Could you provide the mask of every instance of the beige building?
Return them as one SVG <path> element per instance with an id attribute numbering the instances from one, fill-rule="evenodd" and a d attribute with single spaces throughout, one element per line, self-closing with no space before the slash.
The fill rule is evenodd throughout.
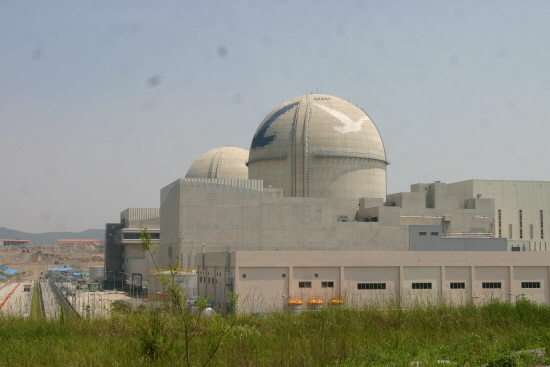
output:
<path id="1" fill-rule="evenodd" d="M 238 294 L 238 309 L 242 312 L 265 312 L 281 310 L 287 306 L 289 299 L 302 301 L 303 310 L 308 309 L 308 301 L 315 307 L 320 304 L 311 300 L 319 300 L 323 307 L 330 307 L 331 300 L 339 299 L 349 306 L 362 306 L 367 304 L 385 307 L 400 305 L 406 308 L 419 303 L 444 301 L 452 304 L 481 303 L 494 299 L 513 302 L 520 296 L 536 302 L 549 304 L 550 252 L 490 252 L 374 251 L 238 251 L 213 253 L 198 256 L 199 293 L 211 296 L 219 307 L 223 307 L 228 300 L 231 293 Z"/>
<path id="2" fill-rule="evenodd" d="M 143 251 L 141 245 L 141 228 L 146 227 L 152 238 L 152 246 L 158 244 L 160 239 L 159 216 L 159 208 L 129 208 L 120 213 L 120 223 L 106 223 L 105 270 L 104 288 L 109 289 L 120 289 L 124 287 L 132 288 L 136 294 L 145 293 L 147 289 L 149 273 L 154 267 L 151 256 Z"/>
<path id="3" fill-rule="evenodd" d="M 291 299 L 300 300 L 303 305 L 316 298 L 326 306 L 332 298 L 348 304 L 397 300 L 402 303 L 446 300 L 450 302 L 482 302 L 491 298 L 511 300 L 520 295 L 539 302 L 549 303 L 547 291 L 550 257 L 545 238 L 550 232 L 546 218 L 550 210 L 550 182 L 490 181 L 473 180 L 449 184 L 438 182 L 412 184 L 410 192 L 386 195 L 386 168 L 388 164 L 382 139 L 375 125 L 363 110 L 342 99 L 322 94 L 311 94 L 290 99 L 268 113 L 252 137 L 250 151 L 233 147 L 216 148 L 205 153 L 192 164 L 186 175 L 161 189 L 159 216 L 151 219 L 159 224 L 162 240 L 154 258 L 161 269 L 178 262 L 184 268 L 197 268 L 198 292 L 211 296 L 222 307 L 231 292 L 238 294 L 241 310 L 254 312 L 280 309 Z M 144 259 L 136 243 L 117 242 L 123 247 L 121 270 L 134 274 L 144 268 Z M 121 224 L 113 224 L 113 232 L 136 231 Z"/>
<path id="4" fill-rule="evenodd" d="M 509 239 L 510 248 L 525 251 L 549 251 L 547 238 L 550 233 L 550 222 L 548 216 L 550 212 L 550 182 L 540 181 L 479 180 L 468 180 L 448 185 L 448 192 L 456 196 L 461 204 L 470 197 L 495 198 L 495 204 L 495 236 Z"/>
<path id="5" fill-rule="evenodd" d="M 178 259 L 185 266 L 195 266 L 195 255 L 202 252 L 222 251 L 226 249 L 248 251 L 272 250 L 291 251 L 397 251 L 441 249 L 452 250 L 481 250 L 506 251 L 506 239 L 494 239 L 493 226 L 494 200 L 487 198 L 471 198 L 465 207 L 460 205 L 457 198 L 446 194 L 446 184 L 441 183 L 412 185 L 413 192 L 390 195 L 386 202 L 378 198 L 361 198 L 356 201 L 357 210 L 353 220 L 339 214 L 338 199 L 314 197 L 284 197 L 281 189 L 265 188 L 261 180 L 189 179 L 180 179 L 161 189 L 161 212 L 160 225 L 163 238 L 156 260 L 164 268 Z M 417 226 L 433 226 L 427 232 Z M 486 242 L 496 243 L 487 248 Z M 425 232 L 426 236 L 418 234 Z"/>

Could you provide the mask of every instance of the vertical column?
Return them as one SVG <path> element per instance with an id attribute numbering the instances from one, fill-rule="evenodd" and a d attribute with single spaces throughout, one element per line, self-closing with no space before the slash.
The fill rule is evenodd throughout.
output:
<path id="1" fill-rule="evenodd" d="M 403 300 L 404 281 L 404 273 L 403 266 L 399 266 L 399 287 L 398 292 L 399 300 L 400 308 Z"/>
<path id="2" fill-rule="evenodd" d="M 339 293 L 340 298 L 344 292 L 345 277 L 344 266 L 340 266 L 340 276 Z"/>
<path id="3" fill-rule="evenodd" d="M 514 293 L 513 284 L 513 266 L 509 266 L 509 277 L 507 289 L 507 299 L 511 302 L 513 296 L 508 294 L 516 294 Z"/>
<path id="4" fill-rule="evenodd" d="M 446 295 L 444 291 L 446 288 L 445 289 L 446 281 L 445 267 L 444 265 L 440 267 L 440 277 L 441 281 L 440 288 L 440 300 L 447 301 L 445 298 Z"/>
<path id="5" fill-rule="evenodd" d="M 239 275 L 240 273 L 240 269 L 238 265 L 236 264 L 235 265 L 233 279 L 233 294 L 239 294 L 239 285 L 240 279 Z M 237 256 L 235 256 L 235 263 L 238 263 L 237 262 Z"/>
<path id="6" fill-rule="evenodd" d="M 477 296 L 476 295 L 474 292 L 475 276 L 475 266 L 471 266 L 470 268 L 470 272 L 469 297 L 470 297 L 469 302 L 473 302 L 476 303 L 474 301 Z"/>
<path id="7" fill-rule="evenodd" d="M 293 293 L 294 295 L 293 284 L 293 266 L 289 266 L 288 269 L 288 297 L 292 297 Z"/>

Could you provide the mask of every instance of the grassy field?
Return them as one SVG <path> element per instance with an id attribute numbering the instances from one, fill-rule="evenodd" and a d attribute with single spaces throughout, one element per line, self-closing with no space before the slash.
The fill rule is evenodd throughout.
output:
<path id="1" fill-rule="evenodd" d="M 195 315 L 173 316 L 158 312 L 114 313 L 109 319 L 66 319 L 49 321 L 39 318 L 22 319 L 0 318 L 0 365 L 12 366 L 202 366 L 206 363 L 211 366 L 410 366 L 414 361 L 419 366 L 436 366 L 440 360 L 449 360 L 460 366 L 539 366 L 549 361 L 543 350 L 550 350 L 550 307 L 519 299 L 516 304 L 493 302 L 481 307 L 470 305 L 454 307 L 444 305 L 416 307 L 407 310 L 363 308 L 359 309 L 336 309 L 302 313 L 298 315 L 279 313 L 264 315 L 260 318 L 250 315 L 202 318 Z"/>

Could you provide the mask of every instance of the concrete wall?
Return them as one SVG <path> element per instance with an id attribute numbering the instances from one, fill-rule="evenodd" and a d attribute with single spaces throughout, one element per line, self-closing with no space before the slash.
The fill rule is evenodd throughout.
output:
<path id="1" fill-rule="evenodd" d="M 488 236 L 494 221 L 488 217 L 494 212 L 493 200 L 484 198 L 470 200 L 468 208 L 459 208 L 457 198 L 446 194 L 446 184 L 413 184 L 414 205 L 410 206 L 402 199 L 409 195 L 397 194 L 388 197 L 389 205 L 385 205 L 380 198 L 363 198 L 353 203 L 358 212 L 357 221 L 339 222 L 341 199 L 284 197 L 281 189 L 263 188 L 262 180 L 235 180 L 179 179 L 161 190 L 161 229 L 163 238 L 155 259 L 162 269 L 178 260 L 182 266 L 195 266 L 194 256 L 202 251 L 203 244 L 206 252 L 233 250 L 330 251 L 342 250 L 355 251 L 410 250 L 409 225 L 439 225 L 442 233 L 474 234 Z M 496 245 L 490 244 L 491 240 L 467 240 L 451 239 L 424 246 L 417 238 L 415 250 L 433 249 L 438 244 L 446 244 L 446 249 L 479 250 L 493 250 L 502 246 L 501 241 Z"/>
<path id="2" fill-rule="evenodd" d="M 448 184 L 448 191 L 459 198 L 459 202 L 465 202 L 471 198 L 476 198 L 479 194 L 483 198 L 494 198 L 495 202 L 494 211 L 492 215 L 495 219 L 495 236 L 517 241 L 523 241 L 531 251 L 545 251 L 549 246 L 548 240 L 550 233 L 550 181 L 518 181 L 496 180 L 469 180 Z"/>
<path id="3" fill-rule="evenodd" d="M 507 239 L 503 238 L 471 237 L 458 237 L 442 236 L 442 230 L 441 226 L 409 226 L 410 250 L 413 251 L 508 251 Z"/>
<path id="4" fill-rule="evenodd" d="M 302 299 L 305 306 L 310 296 L 327 301 L 334 297 L 341 297 L 350 306 L 361 306 L 368 304 L 385 307 L 406 306 L 443 301 L 454 303 L 472 302 L 479 304 L 494 299 L 515 302 L 517 295 L 541 303 L 549 303 L 550 253 L 521 252 L 486 252 L 470 251 L 458 252 L 450 256 L 448 252 L 412 251 L 368 251 L 364 252 L 350 251 L 238 251 L 230 254 L 224 253 L 207 253 L 202 269 L 202 256 L 198 256 L 199 271 L 203 273 L 198 288 L 201 294 L 211 295 L 220 307 L 224 305 L 229 289 L 239 295 L 239 309 L 243 312 L 263 312 L 283 309 L 289 297 Z M 361 284 L 381 284 L 385 284 L 385 289 L 361 289 Z M 210 278 L 218 277 L 217 283 L 209 283 L 203 276 L 207 273 Z M 311 288 L 300 288 L 300 282 L 311 282 Z M 418 284 L 430 284 L 430 289 L 418 289 Z M 540 286 L 540 288 L 525 287 L 524 283 Z M 333 282 L 333 287 L 323 287 L 323 283 Z"/>
<path id="5" fill-rule="evenodd" d="M 274 189 L 262 189 L 261 184 L 248 189 L 213 182 L 200 184 L 183 179 L 166 186 L 161 192 L 161 231 L 163 236 L 157 258 L 161 268 L 173 263 L 178 256 L 186 266 L 185 260 L 201 252 L 203 243 L 207 252 L 224 251 L 227 247 L 233 250 L 280 250 L 291 251 L 348 250 L 352 251 L 365 250 L 408 250 L 408 226 L 384 226 L 385 222 L 338 222 L 337 200 L 324 198 L 298 198 L 282 197 L 280 190 Z M 389 213 L 395 218 L 387 223 L 396 223 L 395 213 Z M 382 208 L 383 210 L 391 211 L 395 208 Z M 190 266 L 196 265 L 191 261 Z"/>

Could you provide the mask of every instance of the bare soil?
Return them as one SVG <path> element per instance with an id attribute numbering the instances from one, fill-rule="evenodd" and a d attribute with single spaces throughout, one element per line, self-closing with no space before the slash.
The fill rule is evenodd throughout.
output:
<path id="1" fill-rule="evenodd" d="M 62 243 L 58 244 L 42 244 L 18 246 L 6 246 L 0 247 L 0 265 L 6 265 L 11 268 L 19 270 L 18 275 L 20 275 L 22 280 L 29 280 L 38 279 L 41 272 L 46 272 L 48 267 L 54 267 L 67 265 L 76 270 L 86 272 L 90 266 L 100 266 L 104 265 L 104 248 L 93 243 Z"/>

